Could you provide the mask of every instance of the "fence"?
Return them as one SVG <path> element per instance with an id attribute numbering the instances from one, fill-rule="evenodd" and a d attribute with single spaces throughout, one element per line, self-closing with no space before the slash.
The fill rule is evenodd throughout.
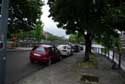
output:
<path id="1" fill-rule="evenodd" d="M 106 48 L 102 46 L 97 44 L 93 44 L 95 45 L 92 45 L 93 52 L 106 56 L 107 58 L 119 66 L 116 67 L 118 67 L 125 71 L 125 59 L 124 54 L 125 54 L 123 51 L 121 55 L 119 55 L 119 53 L 115 50 L 111 50 L 106 52 L 105 49 Z"/>

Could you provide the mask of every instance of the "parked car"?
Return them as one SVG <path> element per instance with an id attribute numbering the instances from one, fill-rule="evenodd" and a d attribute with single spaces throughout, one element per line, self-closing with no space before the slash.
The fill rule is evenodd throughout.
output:
<path id="1" fill-rule="evenodd" d="M 61 55 L 60 55 L 58 50 L 57 49 L 57 48 L 52 45 L 40 44 L 42 45 L 36 46 L 31 50 L 30 55 L 30 62 L 33 63 L 36 61 L 38 62 L 47 63 L 49 65 L 53 62 L 51 61 L 60 60 L 62 59 Z"/>
<path id="2" fill-rule="evenodd" d="M 83 45 L 79 45 L 80 47 L 81 52 L 83 49 L 84 51 L 84 49 Z"/>
<path id="3" fill-rule="evenodd" d="M 75 44 L 73 47 L 74 49 L 73 48 L 74 52 L 80 52 L 80 47 L 79 46 Z"/>
<path id="4" fill-rule="evenodd" d="M 58 45 L 57 48 L 60 52 L 61 55 L 64 56 L 68 56 L 72 55 L 72 50 L 70 45 L 66 44 L 60 44 L 62 45 Z"/>

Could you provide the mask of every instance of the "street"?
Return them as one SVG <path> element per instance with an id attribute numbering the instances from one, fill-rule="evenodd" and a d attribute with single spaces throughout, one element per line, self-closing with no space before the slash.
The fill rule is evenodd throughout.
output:
<path id="1" fill-rule="evenodd" d="M 82 59 L 84 55 L 82 54 L 85 54 L 81 51 L 80 53 L 76 53 L 72 56 L 68 57 L 57 63 L 55 63 L 50 66 L 44 68 L 34 73 L 32 73 L 32 75 L 26 77 L 14 84 L 80 84 L 79 81 L 80 77 L 81 77 L 78 73 L 78 68 L 76 67 L 78 62 Z"/>
<path id="2" fill-rule="evenodd" d="M 30 63 L 29 59 L 29 55 L 30 51 L 28 50 L 17 50 L 15 51 L 8 51 L 7 54 L 6 69 L 6 84 L 14 84 L 18 81 L 26 77 L 31 75 L 36 72 L 42 69 L 48 67 L 45 65 L 43 65 L 39 63 L 33 64 Z M 71 63 L 73 61 L 72 59 Z M 76 55 L 75 53 L 74 55 Z"/>
<path id="3" fill-rule="evenodd" d="M 6 69 L 6 84 L 14 84 L 14 83 L 22 78 L 23 78 L 28 75 L 30 75 L 30 74 L 39 70 L 44 67 L 45 66 L 43 66 L 39 64 L 30 64 L 29 60 L 28 56 L 29 58 L 29 51 L 18 51 L 14 52 L 7 52 L 7 56 Z"/>
<path id="4" fill-rule="evenodd" d="M 77 65 L 78 62 L 83 58 L 84 54 L 84 52 L 82 51 L 79 53 L 75 53 L 73 56 L 69 57 L 66 58 L 59 62 L 56 62 L 50 66 L 46 66 L 38 63 L 34 64 L 31 64 L 29 61 L 29 51 L 27 50 L 23 51 L 9 52 L 7 52 L 7 64 L 6 69 L 7 67 L 6 80 L 6 84 L 81 84 L 79 80 L 80 80 L 81 75 L 80 74 L 86 71 L 85 67 L 79 70 L 79 68 Z M 112 63 L 104 57 L 98 56 L 97 57 L 99 63 L 98 67 L 100 68 L 95 68 L 95 70 L 91 69 L 87 69 L 87 73 L 89 72 L 94 73 L 99 77 L 100 77 L 101 81 L 99 82 L 107 82 L 106 84 L 111 84 L 107 81 L 115 82 L 112 84 L 124 84 L 124 76 L 123 78 L 119 78 L 123 76 L 117 71 L 111 69 Z M 110 72 L 110 78 L 108 75 Z M 103 74 L 104 72 L 105 74 L 105 75 Z M 116 79 L 118 80 L 113 80 Z M 101 59 L 101 63 L 100 61 Z M 102 84 L 104 83 L 100 83 Z"/>

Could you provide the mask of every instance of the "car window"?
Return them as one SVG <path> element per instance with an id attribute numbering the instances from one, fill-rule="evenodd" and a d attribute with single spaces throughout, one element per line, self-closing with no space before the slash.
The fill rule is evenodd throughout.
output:
<path id="1" fill-rule="evenodd" d="M 45 49 L 42 47 L 37 47 L 35 50 L 35 51 L 40 52 L 45 52 Z"/>
<path id="2" fill-rule="evenodd" d="M 66 49 L 68 47 L 65 46 L 62 48 Z"/>
<path id="3" fill-rule="evenodd" d="M 69 49 L 71 49 L 71 47 L 69 46 L 66 47 Z"/>
<path id="4" fill-rule="evenodd" d="M 57 48 L 55 48 L 55 52 L 59 52 Z"/>
<path id="5" fill-rule="evenodd" d="M 52 47 L 48 48 L 49 52 L 53 52 L 54 51 Z"/>

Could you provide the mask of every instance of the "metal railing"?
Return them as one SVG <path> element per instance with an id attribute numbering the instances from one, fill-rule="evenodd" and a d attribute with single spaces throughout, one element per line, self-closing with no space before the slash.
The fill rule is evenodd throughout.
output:
<path id="1" fill-rule="evenodd" d="M 101 47 L 95 46 L 91 48 L 93 48 L 92 52 L 93 51 L 95 53 L 101 54 L 101 55 L 105 56 L 114 63 L 113 66 L 115 63 L 115 68 L 120 68 L 125 71 L 125 57 L 123 55 L 124 53 L 123 52 L 121 53 L 117 52 L 119 51 L 113 50 L 106 51 L 104 47 Z"/>

